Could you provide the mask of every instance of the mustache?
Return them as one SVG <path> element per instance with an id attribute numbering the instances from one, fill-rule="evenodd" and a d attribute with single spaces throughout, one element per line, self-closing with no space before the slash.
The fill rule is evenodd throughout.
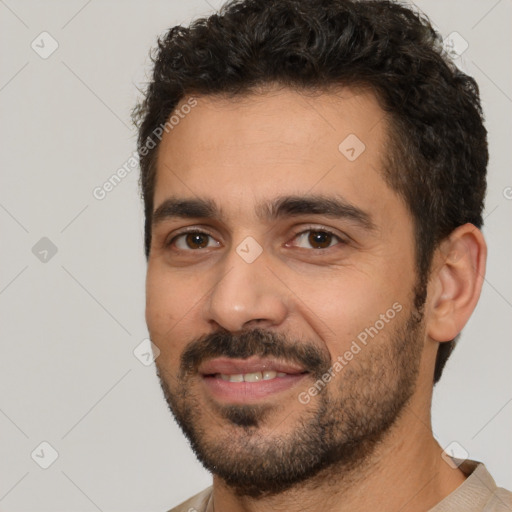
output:
<path id="1" fill-rule="evenodd" d="M 180 368 L 183 375 L 196 372 L 201 363 L 207 360 L 219 357 L 246 359 L 252 356 L 270 357 L 298 364 L 306 371 L 319 378 L 331 367 L 331 359 L 327 349 L 323 351 L 315 345 L 308 342 L 292 342 L 280 334 L 259 329 L 254 329 L 249 331 L 244 331 L 239 334 L 233 334 L 226 330 L 219 331 L 205 335 L 190 343 L 181 355 L 180 362 Z"/>

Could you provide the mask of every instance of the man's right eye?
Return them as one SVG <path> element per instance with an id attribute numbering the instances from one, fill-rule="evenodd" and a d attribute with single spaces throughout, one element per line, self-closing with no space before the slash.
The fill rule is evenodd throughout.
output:
<path id="1" fill-rule="evenodd" d="M 196 231 L 189 231 L 178 234 L 171 239 L 167 244 L 167 246 L 174 245 L 178 250 L 187 251 L 207 248 L 212 247 L 219 247 L 220 243 L 214 240 L 212 236 L 205 232 L 194 230 Z"/>

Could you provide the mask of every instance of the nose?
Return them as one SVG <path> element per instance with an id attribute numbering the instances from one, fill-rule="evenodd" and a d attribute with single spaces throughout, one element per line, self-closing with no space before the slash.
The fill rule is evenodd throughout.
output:
<path id="1" fill-rule="evenodd" d="M 237 332 L 252 327 L 266 328 L 278 326 L 285 320 L 288 310 L 286 298 L 286 288 L 269 267 L 267 259 L 263 253 L 254 261 L 248 264 L 234 249 L 226 258 L 206 304 L 206 312 L 208 323 L 215 323 L 232 332 Z"/>

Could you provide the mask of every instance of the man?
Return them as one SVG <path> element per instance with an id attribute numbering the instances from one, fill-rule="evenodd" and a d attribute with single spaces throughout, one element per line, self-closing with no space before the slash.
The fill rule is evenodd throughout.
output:
<path id="1" fill-rule="evenodd" d="M 220 13 L 186 27 L 175 27 L 160 41 L 152 80 L 137 112 L 148 265 L 146 318 L 151 338 L 159 353 L 156 363 L 165 398 L 200 461 L 213 475 L 213 486 L 172 510 L 220 511 L 301 510 L 343 511 L 512 510 L 512 494 L 497 487 L 483 464 L 450 458 L 433 438 L 430 419 L 432 391 L 459 334 L 477 304 L 485 273 L 486 247 L 481 231 L 488 151 L 476 83 L 449 62 L 429 21 L 401 5 L 384 1 L 315 0 L 239 1 L 226 4 Z"/>

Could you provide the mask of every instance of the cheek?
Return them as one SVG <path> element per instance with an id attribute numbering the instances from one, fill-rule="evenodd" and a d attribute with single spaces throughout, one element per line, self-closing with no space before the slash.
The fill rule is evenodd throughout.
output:
<path id="1" fill-rule="evenodd" d="M 404 280 L 393 279 L 389 273 L 363 273 L 359 271 L 345 269 L 340 272 L 332 272 L 329 278 L 315 279 L 313 284 L 310 280 L 301 280 L 294 289 L 301 289 L 301 315 L 307 318 L 312 327 L 322 338 L 333 359 L 345 353 L 350 347 L 354 340 L 370 340 L 385 339 L 390 328 L 395 324 L 394 319 L 401 318 L 402 312 L 410 305 L 409 290 Z"/>
<path id="2" fill-rule="evenodd" d="M 146 280 L 146 321 L 151 338 L 163 355 L 182 350 L 183 346 L 191 340 L 191 333 L 187 333 L 187 326 L 194 313 L 194 308 L 199 298 L 191 279 L 181 279 L 177 276 L 159 268 L 155 265 L 149 265 Z"/>

